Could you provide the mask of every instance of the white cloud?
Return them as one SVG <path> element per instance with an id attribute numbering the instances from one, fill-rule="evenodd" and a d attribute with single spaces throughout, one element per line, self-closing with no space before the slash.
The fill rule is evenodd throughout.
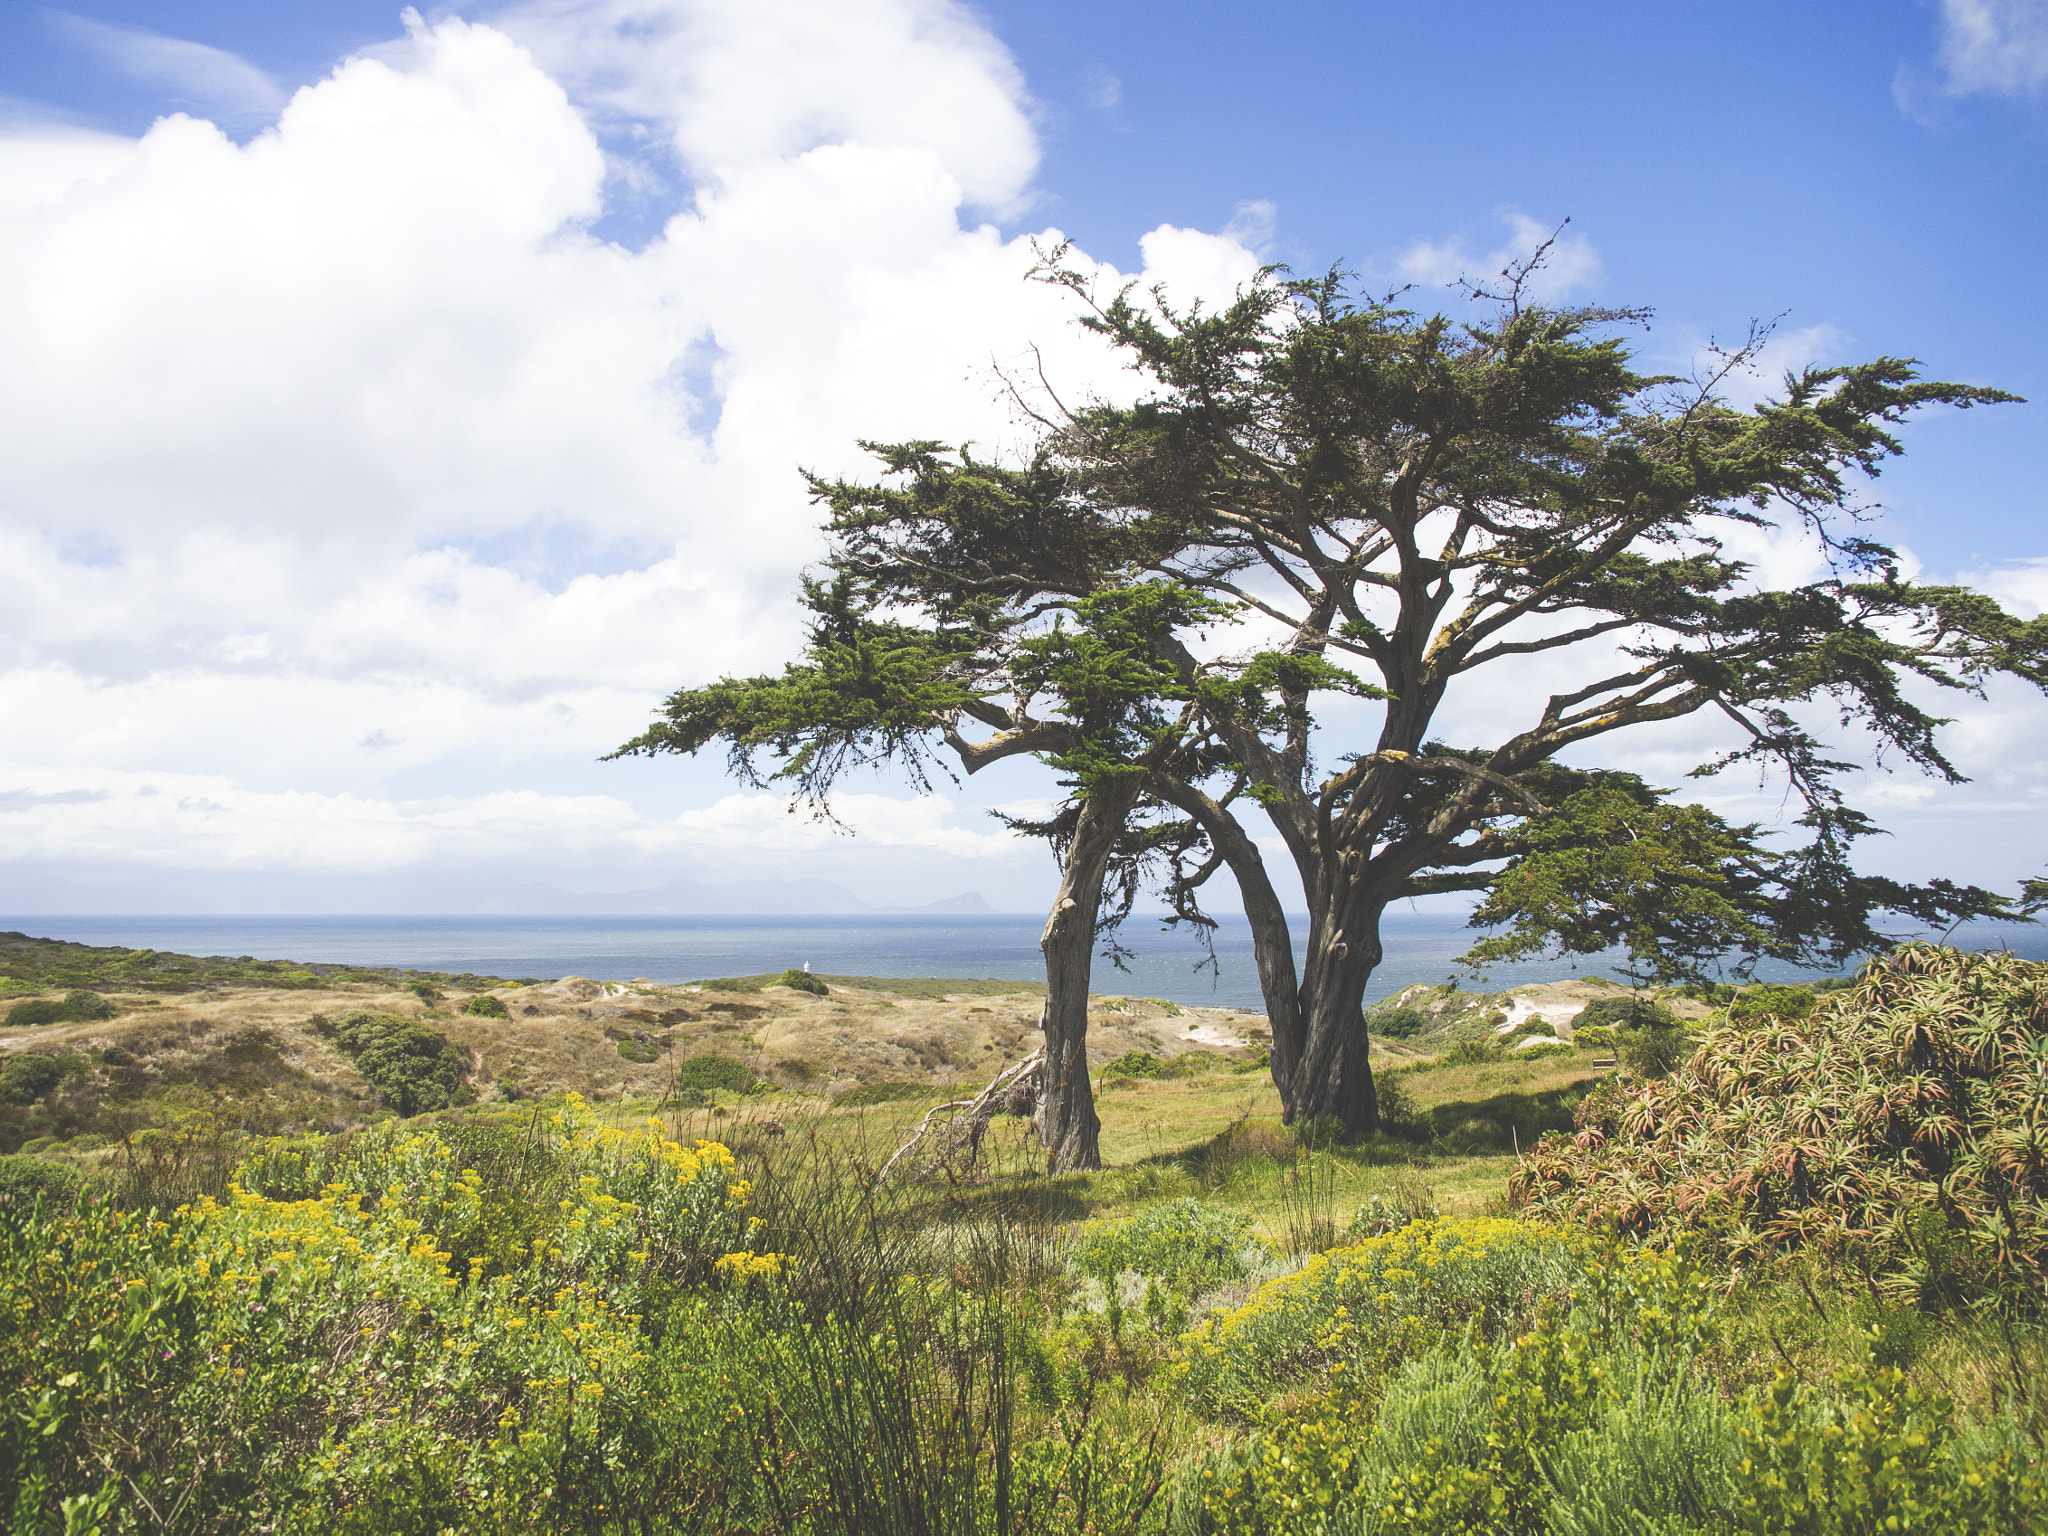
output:
<path id="1" fill-rule="evenodd" d="M 258 792 L 220 774 L 139 774 L 90 769 L 60 772 L 0 762 L 0 862 L 103 864 L 216 871 L 285 870 L 363 873 L 438 866 L 490 869 L 649 877 L 681 868 L 730 874 L 740 853 L 749 871 L 802 872 L 820 850 L 857 844 L 860 854 L 908 850 L 985 864 L 1016 859 L 1033 848 L 1000 828 L 985 831 L 959 825 L 955 804 L 936 794 L 908 799 L 854 792 L 836 800 L 837 827 L 789 810 L 782 796 L 735 793 L 671 819 L 648 818 L 618 797 L 506 791 L 428 801 L 304 791 Z"/>
<path id="2" fill-rule="evenodd" d="M 1541 267 L 1531 275 L 1524 289 L 1530 298 L 1543 303 L 1556 302 L 1597 282 L 1602 270 L 1601 257 L 1583 234 L 1544 224 L 1517 211 L 1502 215 L 1510 232 L 1501 246 L 1485 256 L 1473 253 L 1461 239 L 1416 243 L 1396 258 L 1395 266 L 1402 280 L 1421 285 L 1447 285 L 1466 279 L 1482 287 L 1500 288 L 1502 274 L 1513 265 L 1529 260 L 1547 241 L 1553 241 Z"/>
<path id="3" fill-rule="evenodd" d="M 1273 247 L 1277 235 L 1278 213 L 1276 205 L 1271 200 L 1257 199 L 1239 202 L 1224 229 L 1225 236 L 1264 258 Z"/>
<path id="4" fill-rule="evenodd" d="M 1025 195 L 1039 158 L 1024 79 L 1006 50 L 966 8 L 949 0 L 786 0 L 770 6 L 750 0 L 536 0 L 497 13 L 498 24 L 530 47 L 550 73 L 605 113 L 664 128 L 685 170 L 695 178 L 722 176 L 828 144 L 915 149 L 933 154 L 972 205 L 997 209 L 1012 207 Z"/>
<path id="5" fill-rule="evenodd" d="M 2022 98 L 2040 94 L 2048 85 L 2048 4 L 2042 0 L 1941 0 L 1941 35 L 1937 58 L 1945 90 L 1951 95 L 1980 94 Z"/>
<path id="6" fill-rule="evenodd" d="M 239 118 L 275 113 L 287 95 L 272 77 L 235 54 L 202 44 L 53 11 L 47 16 L 51 28 L 59 38 L 100 58 L 103 62 L 131 78 L 164 88 L 189 105 Z"/>
<path id="7" fill-rule="evenodd" d="M 639 729 L 668 688 L 778 664 L 797 641 L 793 578 L 820 547 L 797 468 L 861 472 L 858 437 L 942 436 L 997 450 L 1016 435 L 989 371 L 1040 346 L 1053 376 L 1107 394 L 1131 387 L 1054 291 L 1021 281 L 1033 251 L 961 212 L 1028 199 L 1037 150 L 1022 84 L 1003 49 L 959 8 L 927 1 L 804 7 L 673 0 L 663 4 L 528 5 L 494 26 L 447 20 L 341 64 L 244 145 L 195 117 L 169 116 L 134 142 L 31 121 L 0 131 L 0 564 L 12 577 L 0 622 L 0 709 L 25 786 L 109 789 L 127 820 L 57 822 L 9 856 L 75 856 L 227 868 L 269 857 L 313 870 L 480 850 L 513 812 L 606 846 L 701 847 L 725 826 L 770 835 L 729 807 L 682 841 L 600 791 L 506 800 L 530 774 L 602 791 L 625 772 L 589 763 Z M 632 252 L 592 236 L 635 121 L 669 146 L 695 184 L 657 238 Z M 1252 275 L 1258 259 L 1238 238 L 1164 227 L 1145 238 L 1146 278 L 1218 301 Z M 863 813 L 931 858 L 981 858 L 986 847 L 920 801 Z M 535 835 L 535 855 L 576 862 L 576 836 Z M 163 796 L 118 793 L 95 773 L 161 784 Z M 419 810 L 426 780 L 464 792 Z"/>

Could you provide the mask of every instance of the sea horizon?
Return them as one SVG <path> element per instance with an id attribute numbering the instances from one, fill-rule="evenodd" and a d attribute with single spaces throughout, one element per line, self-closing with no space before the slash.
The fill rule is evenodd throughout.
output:
<path id="1" fill-rule="evenodd" d="M 925 914 L 536 915 L 274 914 L 0 914 L 0 927 L 33 937 L 193 954 L 526 978 L 580 975 L 621 982 L 641 977 L 664 984 L 807 968 L 828 975 L 1040 981 L 1044 974 L 1038 940 L 1045 918 L 1035 913 Z M 1155 996 L 1184 1005 L 1252 1009 L 1261 1006 L 1249 927 L 1240 915 L 1218 919 L 1213 971 L 1205 948 L 1188 931 L 1161 931 L 1154 916 L 1136 915 L 1125 926 L 1126 970 L 1098 957 L 1090 985 L 1098 993 Z M 1472 991 L 1593 975 L 1626 979 L 1616 956 L 1545 959 L 1464 972 L 1455 958 L 1481 935 L 1456 912 L 1389 912 L 1382 921 L 1383 960 L 1366 987 L 1366 1002 L 1375 1002 L 1411 985 L 1455 980 Z M 1982 924 L 1953 937 L 1966 948 L 2010 948 L 2027 959 L 2048 959 L 2048 931 Z M 1757 979 L 1788 981 L 1833 974 L 1767 962 Z M 1299 963 L 1306 916 L 1292 920 Z"/>

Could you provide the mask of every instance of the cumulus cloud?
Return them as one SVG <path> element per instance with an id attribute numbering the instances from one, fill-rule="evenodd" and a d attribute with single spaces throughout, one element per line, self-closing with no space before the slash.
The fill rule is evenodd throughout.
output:
<path id="1" fill-rule="evenodd" d="M 973 215 L 1028 201 L 1037 148 L 1022 80 L 1002 47 L 961 7 L 921 0 L 760 7 L 715 0 L 514 6 L 485 21 L 420 22 L 299 91 L 245 144 L 198 116 L 170 115 L 135 141 L 21 119 L 0 134 L 0 561 L 14 578 L 0 625 L 0 703 L 25 791 L 68 792 L 81 771 L 206 786 L 123 798 L 77 856 L 237 861 L 302 852 L 307 869 L 474 854 L 507 814 L 555 816 L 502 798 L 529 770 L 575 787 L 607 783 L 589 760 L 637 731 L 668 688 L 777 664 L 797 639 L 793 577 L 820 546 L 797 467 L 861 473 L 856 439 L 937 435 L 999 452 L 1016 434 L 991 370 L 1040 349 L 1050 372 L 1086 392 L 1131 388 L 1053 290 L 1022 281 L 1034 251 Z M 1258 267 L 1241 238 L 1163 227 L 1144 239 L 1145 280 L 1220 300 Z M 630 250 L 595 234 L 634 154 L 650 186 L 676 170 L 685 181 L 657 235 Z M 571 790 L 551 823 L 633 841 L 636 813 Z M 389 786 L 457 775 L 474 778 L 460 806 L 421 810 Z M 932 857 L 980 857 L 956 827 L 919 834 Z M 691 836 L 769 835 L 728 807 Z M 36 859 L 64 845 L 54 831 L 0 853 Z M 566 859 L 569 836 L 532 844 Z"/>

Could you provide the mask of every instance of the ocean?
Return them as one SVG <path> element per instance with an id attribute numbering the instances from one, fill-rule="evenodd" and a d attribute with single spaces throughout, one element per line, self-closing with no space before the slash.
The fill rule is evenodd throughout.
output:
<path id="1" fill-rule="evenodd" d="M 0 929 L 94 945 L 519 977 L 585 976 L 674 982 L 803 968 L 838 975 L 1042 980 L 1039 915 L 994 914 L 971 916 L 289 916 L 0 916 Z M 1133 917 L 1122 939 L 1135 952 L 1121 973 L 1106 959 L 1095 962 L 1094 991 L 1166 998 L 1185 1005 L 1255 1009 L 1261 1005 L 1248 926 L 1227 919 L 1216 932 L 1214 973 L 1199 945 L 1185 933 L 1161 932 L 1156 919 Z M 1388 913 L 1383 924 L 1384 959 L 1366 991 L 1369 1003 L 1415 983 L 1444 981 L 1459 973 L 1453 959 L 1477 937 L 1456 914 Z M 1462 975 L 1462 986 L 1487 989 L 1618 971 L 1597 958 L 1493 967 L 1486 979 Z M 2005 946 L 2030 959 L 2048 959 L 2048 932 L 2036 927 L 1977 928 L 1953 940 L 1974 948 Z M 1767 965 L 1763 979 L 1786 981 L 1817 973 Z"/>

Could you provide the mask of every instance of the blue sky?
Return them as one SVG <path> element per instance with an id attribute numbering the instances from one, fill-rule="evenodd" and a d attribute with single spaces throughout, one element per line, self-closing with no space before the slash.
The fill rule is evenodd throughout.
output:
<path id="1" fill-rule="evenodd" d="M 1973 580 L 2025 613 L 2048 601 L 2048 348 L 2039 276 L 2048 220 L 2048 6 L 2034 0 L 1800 6 L 1011 4 L 965 10 L 929 0 L 537 0 L 402 17 L 387 4 L 117 4 L 0 10 L 0 336 L 17 362 L 0 394 L 0 527 L 22 594 L 0 621 L 0 704 L 18 724 L 1 760 L 0 908 L 225 902 L 240 888 L 303 907 L 445 905 L 513 878 L 624 890 L 689 870 L 826 875 L 892 902 L 971 888 L 1028 909 L 1050 884 L 1043 853 L 1006 844 L 978 812 L 1047 792 L 1023 770 L 922 803 L 895 782 L 863 786 L 863 838 L 831 839 L 726 784 L 715 763 L 596 766 L 668 686 L 776 664 L 792 642 L 791 577 L 813 549 L 794 464 L 856 468 L 855 436 L 1005 436 L 988 367 L 1037 342 L 1077 385 L 1115 388 L 1113 370 L 1016 278 L 1030 237 L 1056 227 L 1104 270 L 1221 294 L 1263 260 L 1350 267 L 1427 305 L 1569 216 L 1561 293 L 1658 310 L 1642 354 L 1683 372 L 1707 342 L 1776 316 L 1778 363 L 1896 354 L 2045 403 L 1923 419 L 1880 486 L 1882 526 L 1929 578 Z M 1867 803 L 1899 831 L 1873 862 L 2007 884 L 2047 862 L 2048 714 L 2005 689 L 1958 721 L 1966 792 L 1873 778 Z M 1714 742 L 1681 732 L 1634 750 L 1630 763 L 1670 782 Z M 1773 545 L 1765 566 L 1796 575 L 1797 551 Z"/>

